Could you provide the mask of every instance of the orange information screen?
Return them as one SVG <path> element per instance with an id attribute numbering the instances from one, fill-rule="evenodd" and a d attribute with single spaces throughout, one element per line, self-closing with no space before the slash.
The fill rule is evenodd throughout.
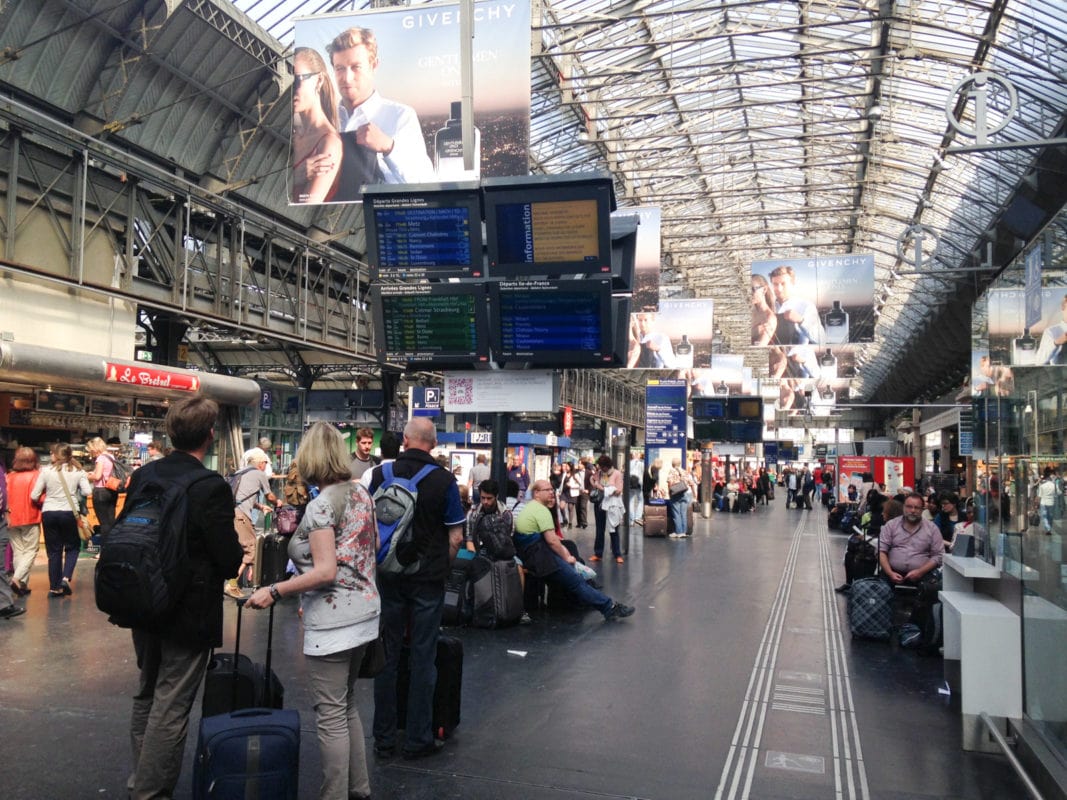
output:
<path id="1" fill-rule="evenodd" d="M 532 204 L 533 262 L 580 261 L 594 261 L 598 259 L 598 214 L 596 200 L 591 199 L 554 202 L 544 202 Z"/>

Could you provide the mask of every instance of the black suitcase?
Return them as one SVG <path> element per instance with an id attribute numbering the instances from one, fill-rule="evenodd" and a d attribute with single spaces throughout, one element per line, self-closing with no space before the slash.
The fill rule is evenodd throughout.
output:
<path id="1" fill-rule="evenodd" d="M 656 503 L 650 502 L 645 504 L 644 513 L 643 535 L 647 537 L 665 537 L 667 534 L 667 507 L 665 502 L 661 503 Z"/>
<path id="2" fill-rule="evenodd" d="M 517 564 L 513 561 L 490 561 L 480 556 L 477 560 L 485 561 L 485 570 L 478 570 L 483 574 L 471 583 L 472 595 L 472 625 L 481 628 L 498 628 L 517 624 L 524 610 L 522 582 L 520 578 Z"/>
<path id="3" fill-rule="evenodd" d="M 297 800 L 299 776 L 300 719 L 298 711 L 282 709 L 282 686 L 270 669 L 273 617 L 273 606 L 270 610 L 266 662 L 258 675 L 271 675 L 271 681 L 259 680 L 251 694 L 259 694 L 256 707 L 203 715 L 200 722 L 192 786 L 193 800 Z M 237 701 L 238 674 L 231 670 L 229 677 L 229 705 Z M 235 645 L 236 663 L 241 664 L 244 657 L 239 655 L 240 611 Z"/>
<path id="4" fill-rule="evenodd" d="M 889 640 L 892 629 L 892 612 L 893 590 L 890 584 L 880 577 L 858 579 L 852 583 L 848 601 L 848 614 L 850 630 L 854 637 L 881 640 Z"/>
<path id="5" fill-rule="evenodd" d="M 446 578 L 442 622 L 442 626 L 462 626 L 470 623 L 471 615 L 469 577 L 469 570 L 473 559 L 461 558 L 457 557 L 452 563 L 449 574 Z"/>
<path id="6" fill-rule="evenodd" d="M 461 640 L 441 633 L 438 638 L 435 663 L 437 671 L 437 678 L 433 699 L 432 725 L 434 737 L 442 740 L 449 738 L 460 722 L 461 695 L 463 664 L 463 646 Z M 401 730 L 405 727 L 408 692 L 410 682 L 409 649 L 405 643 L 400 652 L 397 675 L 397 727 Z"/>
<path id="7" fill-rule="evenodd" d="M 202 718 L 247 708 L 265 707 L 282 708 L 284 701 L 284 687 L 271 667 L 274 606 L 269 611 L 266 662 L 256 664 L 247 656 L 240 653 L 241 626 L 243 601 L 238 603 L 234 653 L 213 652 L 209 661 L 205 678 L 202 705 Z"/>
<path id="8" fill-rule="evenodd" d="M 253 582 L 257 586 L 266 586 L 286 580 L 286 570 L 289 560 L 287 551 L 289 538 L 275 533 L 269 533 L 262 536 L 257 537 L 255 564 L 256 577 Z"/>

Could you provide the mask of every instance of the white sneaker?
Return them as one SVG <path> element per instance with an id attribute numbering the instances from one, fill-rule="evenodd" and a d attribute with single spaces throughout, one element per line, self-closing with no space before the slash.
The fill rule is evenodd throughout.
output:
<path id="1" fill-rule="evenodd" d="M 681 538 L 681 535 L 675 532 L 671 532 L 673 533 L 668 534 L 668 538 L 675 539 Z"/>

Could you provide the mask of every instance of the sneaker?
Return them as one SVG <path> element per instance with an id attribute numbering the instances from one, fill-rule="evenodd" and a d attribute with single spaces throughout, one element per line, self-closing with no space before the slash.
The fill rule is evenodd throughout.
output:
<path id="1" fill-rule="evenodd" d="M 848 594 L 851 588 L 850 584 L 846 583 L 839 586 L 834 589 L 835 592 L 841 594 Z"/>
<path id="2" fill-rule="evenodd" d="M 609 611 L 605 616 L 605 620 L 608 621 L 625 618 L 633 614 L 636 608 L 621 603 L 615 602 Z"/>
<path id="3" fill-rule="evenodd" d="M 0 619 L 10 619 L 26 613 L 26 609 L 22 607 L 13 604 L 3 609 L 0 609 Z"/>
<path id="4" fill-rule="evenodd" d="M 393 745 L 387 746 L 375 744 L 373 749 L 374 753 L 377 758 L 386 759 L 394 757 L 396 753 L 396 749 Z"/>
<path id="5" fill-rule="evenodd" d="M 594 554 L 589 559 L 590 562 L 599 562 L 603 559 L 599 556 Z"/>
<path id="6" fill-rule="evenodd" d="M 527 625 L 532 624 L 532 619 L 528 613 L 524 611 L 521 616 L 519 620 L 519 625 Z"/>
<path id="7" fill-rule="evenodd" d="M 72 595 L 72 588 L 69 579 L 63 578 L 61 584 L 61 593 L 66 596 Z"/>
<path id="8" fill-rule="evenodd" d="M 223 590 L 225 595 L 237 599 L 244 599 L 244 593 L 240 588 L 236 579 L 231 579 L 226 582 Z"/>
<path id="9" fill-rule="evenodd" d="M 673 533 L 668 534 L 668 538 L 675 539 L 680 538 L 681 535 L 675 532 L 671 532 Z"/>

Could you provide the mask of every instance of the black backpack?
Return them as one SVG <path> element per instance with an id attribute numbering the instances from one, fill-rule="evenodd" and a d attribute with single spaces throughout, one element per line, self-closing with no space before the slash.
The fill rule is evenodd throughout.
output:
<path id="1" fill-rule="evenodd" d="M 151 628 L 173 611 L 188 585 L 191 572 L 186 536 L 188 503 L 187 494 L 192 483 L 217 474 L 205 468 L 192 470 L 170 481 L 150 479 L 128 498 L 122 513 L 102 545 L 94 576 L 97 609 L 109 615 L 110 622 L 121 627 Z"/>

